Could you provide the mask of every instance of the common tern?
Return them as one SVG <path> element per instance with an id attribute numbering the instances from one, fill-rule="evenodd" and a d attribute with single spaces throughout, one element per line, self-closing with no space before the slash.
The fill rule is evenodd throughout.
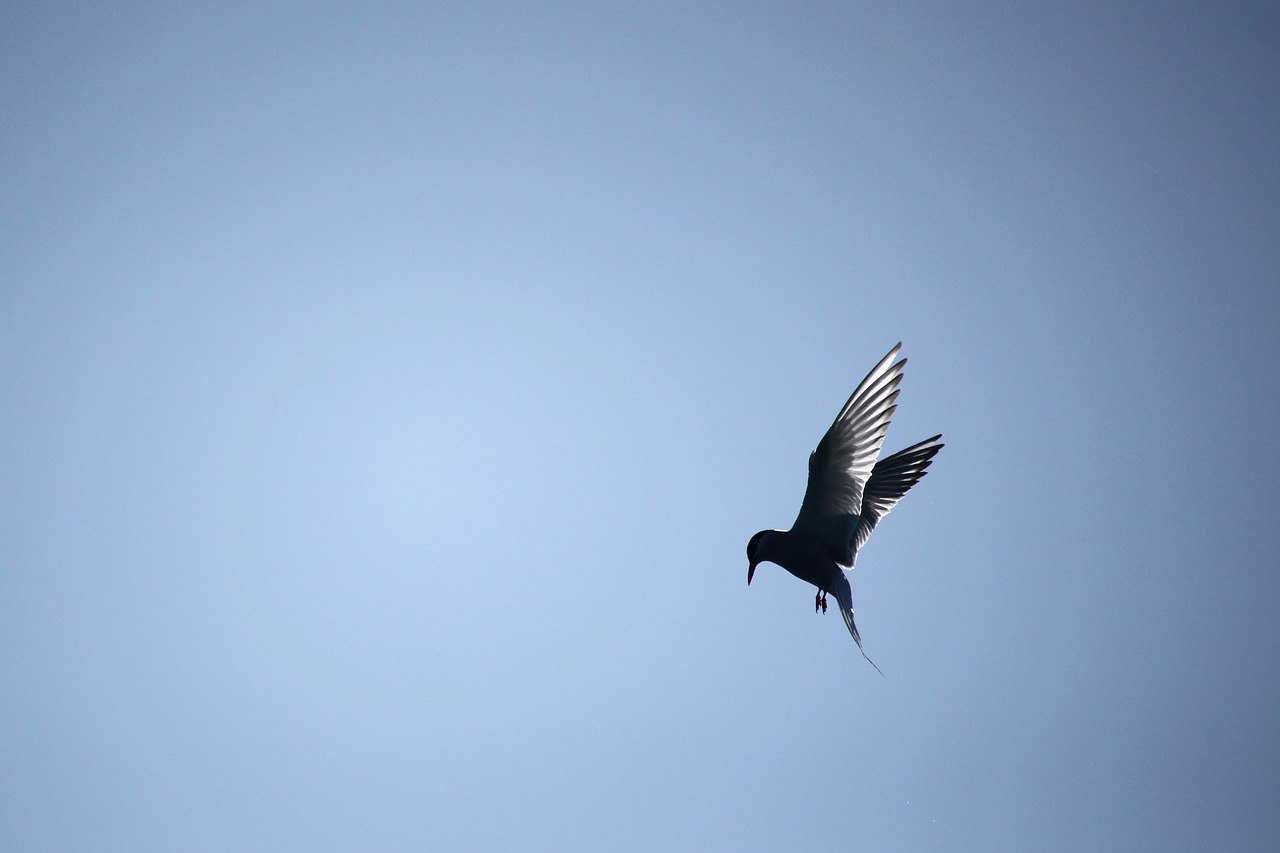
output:
<path id="1" fill-rule="evenodd" d="M 898 396 L 906 358 L 894 362 L 902 346 L 899 342 L 858 385 L 808 460 L 808 485 L 798 516 L 789 531 L 763 530 L 752 536 L 746 548 L 749 562 L 747 581 L 749 586 L 758 564 L 772 561 L 800 579 L 816 586 L 815 611 L 827 612 L 827 594 L 834 595 L 846 625 L 864 658 L 880 671 L 867 655 L 855 624 L 851 591 L 846 572 L 853 569 L 858 553 L 878 523 L 922 477 L 943 445 L 939 434 L 877 461 Z"/>

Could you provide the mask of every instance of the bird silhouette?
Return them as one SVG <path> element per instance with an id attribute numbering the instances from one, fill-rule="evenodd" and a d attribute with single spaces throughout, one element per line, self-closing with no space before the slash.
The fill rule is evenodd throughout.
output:
<path id="1" fill-rule="evenodd" d="M 846 573 L 854 568 L 858 553 L 879 522 L 922 477 L 943 445 L 939 434 L 877 461 L 896 404 L 906 358 L 894 362 L 902 346 L 899 342 L 870 372 L 852 394 L 809 458 L 807 487 L 800 511 L 789 531 L 763 530 L 751 537 L 746 550 L 749 562 L 747 581 L 749 586 L 758 563 L 767 562 L 777 564 L 798 578 L 816 586 L 815 609 L 826 613 L 828 593 L 835 597 L 846 626 L 864 657 L 879 673 L 880 669 L 867 655 L 855 623 L 851 590 Z"/>

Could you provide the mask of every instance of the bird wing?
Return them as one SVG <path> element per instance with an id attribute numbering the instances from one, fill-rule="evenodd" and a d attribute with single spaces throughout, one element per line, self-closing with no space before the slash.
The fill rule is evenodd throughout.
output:
<path id="1" fill-rule="evenodd" d="M 792 532 L 810 536 L 822 544 L 846 566 L 852 563 L 851 541 L 862 509 L 864 487 L 871 475 L 893 412 L 906 359 L 894 362 L 901 347 L 900 342 L 886 355 L 857 387 L 810 457 L 807 490 Z"/>
<path id="2" fill-rule="evenodd" d="M 872 660 L 867 656 L 855 624 L 851 590 L 845 573 L 841 570 L 837 579 L 832 582 L 830 592 L 836 597 L 841 614 L 849 631 L 863 656 L 877 671 L 883 674 Z"/>
<path id="3" fill-rule="evenodd" d="M 944 445 L 939 442 L 940 434 L 898 452 L 877 462 L 864 488 L 861 511 L 851 546 L 855 554 L 861 549 L 877 524 L 916 483 L 924 476 L 934 457 Z"/>

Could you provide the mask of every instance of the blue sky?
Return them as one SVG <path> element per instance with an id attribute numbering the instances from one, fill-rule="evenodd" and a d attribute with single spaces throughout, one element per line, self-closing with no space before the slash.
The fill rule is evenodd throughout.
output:
<path id="1" fill-rule="evenodd" d="M 1280 342 L 1280 8 L 1273 1 L 1228 4 L 484 4 L 6 4 L 0 16 L 0 649 L 0 848 L 29 850 L 458 849 L 1273 850 L 1280 841 L 1280 563 L 1277 381 Z M 861 659 L 836 614 L 814 615 L 811 589 L 770 565 L 746 588 L 745 542 L 757 529 L 790 525 L 804 491 L 805 459 L 858 379 L 899 339 L 910 360 L 887 451 L 941 432 L 947 444 L 928 476 L 875 532 L 852 579 L 860 631 L 884 679 Z"/>

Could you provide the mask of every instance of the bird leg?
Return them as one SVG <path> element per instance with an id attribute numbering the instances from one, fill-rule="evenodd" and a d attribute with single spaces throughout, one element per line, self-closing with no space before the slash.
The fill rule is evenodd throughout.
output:
<path id="1" fill-rule="evenodd" d="M 819 590 L 818 594 L 815 597 L 815 613 L 817 613 L 820 608 L 823 613 L 827 612 L 826 590 Z"/>

